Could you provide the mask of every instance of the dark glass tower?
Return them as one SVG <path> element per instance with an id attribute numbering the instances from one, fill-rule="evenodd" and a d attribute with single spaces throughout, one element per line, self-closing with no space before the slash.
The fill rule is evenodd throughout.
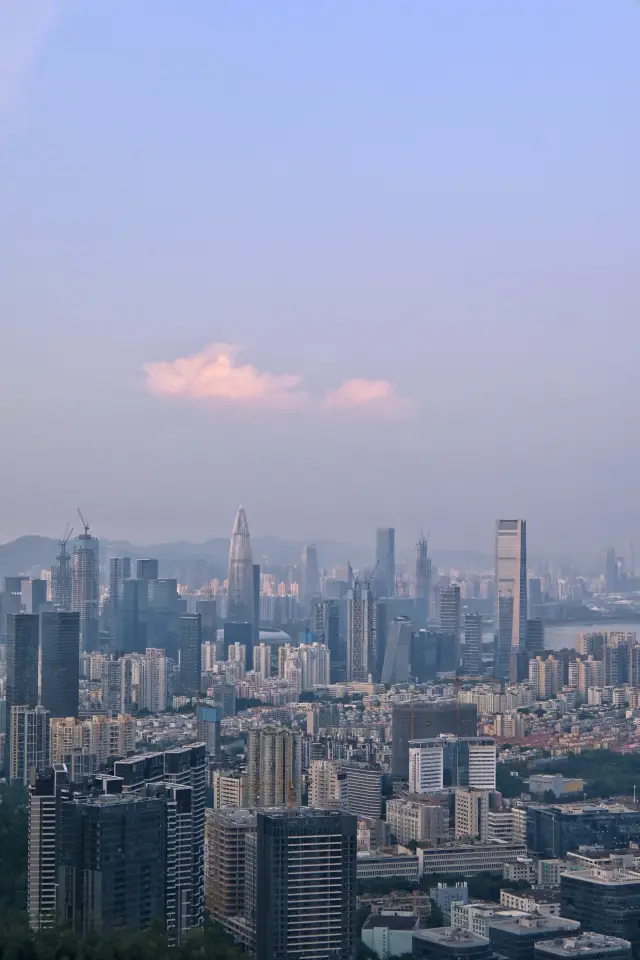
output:
<path id="1" fill-rule="evenodd" d="M 49 712 L 52 718 L 78 717 L 79 659 L 80 615 L 76 612 L 51 612 L 43 611 L 40 616 L 40 639 L 39 682 L 40 702 Z"/>
<path id="2" fill-rule="evenodd" d="M 201 642 L 202 630 L 200 614 L 182 614 L 180 618 L 180 638 L 179 659 L 181 692 L 186 695 L 194 695 L 200 693 L 201 681 Z"/>
<path id="3" fill-rule="evenodd" d="M 256 904 L 256 960 L 302 960 L 309 957 L 354 960 L 356 948 L 356 817 L 342 812 L 302 808 L 297 810 L 259 812 L 257 820 L 256 890 L 260 892 Z"/>

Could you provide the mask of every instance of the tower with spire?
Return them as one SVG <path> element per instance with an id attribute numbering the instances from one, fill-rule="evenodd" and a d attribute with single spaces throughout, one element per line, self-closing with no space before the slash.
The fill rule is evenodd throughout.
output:
<path id="1" fill-rule="evenodd" d="M 228 606 L 227 621 L 254 623 L 254 619 L 252 550 L 248 524 L 244 508 L 240 505 L 236 518 L 231 538 L 230 547 L 228 583 Z"/>

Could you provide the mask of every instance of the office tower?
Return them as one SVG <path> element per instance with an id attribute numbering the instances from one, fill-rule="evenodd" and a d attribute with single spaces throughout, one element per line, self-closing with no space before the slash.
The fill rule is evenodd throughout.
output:
<path id="1" fill-rule="evenodd" d="M 215 599 L 204 599 L 200 600 L 196 600 L 195 612 L 201 616 L 202 643 L 215 643 L 217 639 L 217 605 Z"/>
<path id="2" fill-rule="evenodd" d="M 180 618 L 180 646 L 179 653 L 180 685 L 182 694 L 192 695 L 199 694 L 201 686 L 201 638 L 202 634 L 200 614 L 182 614 Z"/>
<path id="3" fill-rule="evenodd" d="M 302 644 L 297 648 L 297 652 L 302 672 L 302 690 L 312 690 L 318 686 L 327 686 L 330 682 L 330 655 L 327 647 L 318 643 Z"/>
<path id="4" fill-rule="evenodd" d="M 64 800 L 60 805 L 58 820 L 58 923 L 73 929 L 81 938 L 93 933 L 106 935 L 123 926 L 131 930 L 144 930 L 156 919 L 165 924 L 167 893 L 167 859 L 175 856 L 175 839 L 168 836 L 166 804 L 160 796 L 104 793 L 93 796 L 83 795 Z"/>
<path id="5" fill-rule="evenodd" d="M 317 552 L 315 544 L 308 544 L 303 547 L 301 559 L 301 598 L 307 610 L 312 601 L 320 595 L 320 583 Z"/>
<path id="6" fill-rule="evenodd" d="M 435 928 L 415 931 L 412 935 L 412 955 L 415 960 L 495 960 L 495 955 L 488 939 L 468 930 L 448 927 L 437 927 Z"/>
<path id="7" fill-rule="evenodd" d="M 211 702 L 199 702 L 196 708 L 197 732 L 197 739 L 205 744 L 207 755 L 214 757 L 219 754 L 221 746 L 221 727 L 222 709 Z"/>
<path id="8" fill-rule="evenodd" d="M 467 787 L 457 787 L 455 791 L 455 839 L 472 838 L 484 841 L 488 839 L 489 797 L 489 791 L 472 789 Z"/>
<path id="9" fill-rule="evenodd" d="M 145 558 L 146 559 L 138 559 L 136 567 L 136 578 L 142 580 L 152 580 L 156 581 L 159 577 L 158 560 Z"/>
<path id="10" fill-rule="evenodd" d="M 118 640 L 119 608 L 119 599 L 121 595 L 121 589 L 123 582 L 131 577 L 131 559 L 127 557 L 111 557 L 109 564 L 109 586 L 108 617 L 107 622 L 112 650 L 116 651 Z"/>
<path id="11" fill-rule="evenodd" d="M 619 588 L 619 572 L 618 561 L 616 556 L 616 552 L 614 547 L 607 548 L 605 571 L 605 584 L 608 593 L 615 593 Z"/>
<path id="12" fill-rule="evenodd" d="M 117 648 L 120 653 L 128 654 L 133 653 L 143 653 L 148 645 L 148 610 L 149 606 L 148 597 L 148 581 L 142 579 L 130 578 L 123 581 L 118 588 L 117 621 Z"/>
<path id="13" fill-rule="evenodd" d="M 618 937 L 606 936 L 602 934 L 589 932 L 577 934 L 571 937 L 563 936 L 548 940 L 534 943 L 533 960 L 583 960 L 587 956 L 592 960 L 632 960 L 632 950 L 630 941 Z"/>
<path id="14" fill-rule="evenodd" d="M 44 770 L 50 765 L 50 715 L 41 705 L 31 708 L 24 705 L 11 707 L 10 718 L 9 782 L 17 784 L 27 785 L 34 774 Z"/>
<path id="15" fill-rule="evenodd" d="M 542 581 L 540 577 L 529 578 L 528 585 L 528 603 L 529 611 L 532 612 L 543 604 L 544 601 L 542 587 Z"/>
<path id="16" fill-rule="evenodd" d="M 383 775 L 379 767 L 365 762 L 350 761 L 340 763 L 340 772 L 345 780 L 343 791 L 343 807 L 346 811 L 359 817 L 369 817 L 377 819 L 381 817 L 382 803 L 382 787 Z"/>
<path id="17" fill-rule="evenodd" d="M 395 577 L 396 573 L 395 552 L 395 528 L 377 528 L 376 535 L 376 566 L 374 588 L 376 597 L 395 597 Z"/>
<path id="18" fill-rule="evenodd" d="M 55 609 L 62 611 L 70 611 L 72 607 L 72 573 L 71 558 L 67 549 L 67 544 L 72 532 L 71 528 L 67 525 L 60 544 L 60 552 L 56 558 L 56 562 L 51 568 L 51 599 Z"/>
<path id="19" fill-rule="evenodd" d="M 544 623 L 542 619 L 534 618 L 529 618 L 526 622 L 526 628 L 525 651 L 530 657 L 534 657 L 544 652 Z"/>
<path id="20" fill-rule="evenodd" d="M 441 629 L 445 632 L 450 634 L 454 637 L 453 659 L 456 669 L 459 662 L 460 632 L 461 605 L 460 600 L 460 586 L 457 584 L 450 584 L 441 588 L 440 595 L 440 619 Z"/>
<path id="21" fill-rule="evenodd" d="M 387 638 L 384 661 L 381 674 L 381 682 L 388 685 L 408 682 L 410 678 L 412 629 L 412 621 L 406 617 L 398 617 L 389 624 L 387 631 Z"/>
<path id="22" fill-rule="evenodd" d="M 228 603 L 227 620 L 253 624 L 254 620 L 253 599 L 253 569 L 251 543 L 248 524 L 244 508 L 240 505 L 231 537 L 230 548 L 228 582 Z"/>
<path id="23" fill-rule="evenodd" d="M 254 669 L 254 663 L 253 650 L 259 645 L 260 639 L 260 607 L 261 585 L 261 573 L 259 564 L 252 564 L 253 582 L 253 627 L 251 648 L 247 650 L 247 669 L 250 670 Z"/>
<path id="24" fill-rule="evenodd" d="M 347 680 L 366 682 L 373 676 L 376 664 L 376 606 L 369 581 L 356 579 L 353 588 L 347 593 L 347 622 L 346 626 L 347 652 Z"/>
<path id="25" fill-rule="evenodd" d="M 496 615 L 497 641 L 495 675 L 501 678 L 508 678 L 511 652 L 525 645 L 526 637 L 527 601 L 526 524 L 525 520 L 498 520 L 496 527 L 496 560 L 495 564 L 496 590 Z"/>
<path id="26" fill-rule="evenodd" d="M 331 682 L 337 682 L 345 679 L 346 669 L 345 648 L 340 642 L 340 606 L 337 600 L 324 600 L 316 602 L 312 607 L 311 628 L 319 643 L 324 644 L 329 650 L 331 665 Z"/>
<path id="27" fill-rule="evenodd" d="M 526 808 L 526 843 L 531 853 L 544 859 L 565 858 L 568 852 L 583 846 L 599 846 L 606 850 L 616 850 L 638 842 L 640 838 L 640 811 L 614 803 L 608 804 L 603 802 L 597 806 L 593 804 L 563 806 L 554 804 L 535 804 Z M 640 897 L 640 885 L 637 890 Z"/>
<path id="28" fill-rule="evenodd" d="M 79 641 L 80 617 L 78 612 L 44 611 L 40 615 L 40 642 L 38 672 L 39 702 L 50 714 L 52 718 L 65 717 L 78 717 L 79 668 Z"/>
<path id="29" fill-rule="evenodd" d="M 238 621 L 225 621 L 223 627 L 223 656 L 226 661 L 229 657 L 229 650 L 238 644 L 248 650 L 252 647 L 253 625 L 247 621 L 242 622 Z"/>
<path id="30" fill-rule="evenodd" d="M 39 643 L 39 617 L 34 614 L 8 614 L 7 621 L 6 675 L 6 698 L 8 716 L 12 707 L 20 705 L 35 707 L 38 702 L 38 665 Z"/>
<path id="31" fill-rule="evenodd" d="M 181 599 L 177 591 L 177 580 L 169 578 L 155 581 L 146 581 L 148 589 L 148 639 L 153 646 L 165 649 L 167 655 L 177 662 L 179 649 L 179 616 L 183 612 Z"/>
<path id="32" fill-rule="evenodd" d="M 299 807 L 301 802 L 301 734 L 281 727 L 266 726 L 261 729 L 249 731 L 247 750 L 247 802 L 250 807 L 257 806 L 269 807 L 276 806 Z"/>
<path id="33" fill-rule="evenodd" d="M 85 524 L 83 533 L 78 535 L 74 543 L 72 562 L 72 610 L 80 613 L 80 648 L 84 651 L 95 651 L 98 647 L 99 623 L 99 603 L 100 599 L 99 578 L 100 569 L 99 558 L 99 540 L 89 534 L 89 525 Z"/>
<path id="34" fill-rule="evenodd" d="M 461 737 L 444 734 L 438 737 L 409 741 L 408 747 L 409 757 L 409 793 L 431 793 L 450 787 L 467 787 L 478 790 L 496 790 L 496 743 L 492 738 L 480 737 Z"/>
<path id="35" fill-rule="evenodd" d="M 47 604 L 47 581 L 42 579 L 23 579 L 21 589 L 21 606 L 24 613 L 29 614 L 39 614 L 41 608 Z"/>
<path id="36" fill-rule="evenodd" d="M 480 676 L 483 672 L 482 652 L 483 630 L 483 620 L 481 614 L 466 614 L 464 621 L 464 645 L 462 653 L 462 663 L 463 673 L 468 676 Z"/>
<path id="37" fill-rule="evenodd" d="M 356 948 L 356 818 L 348 814 L 304 808 L 298 811 L 267 811 L 258 813 L 257 822 L 256 890 L 260 892 L 256 904 L 256 960 L 300 960 L 311 957 L 354 960 Z"/>
<path id="38" fill-rule="evenodd" d="M 56 811 L 61 786 L 69 781 L 65 764 L 55 764 L 50 768 L 33 777 L 29 787 L 28 827 L 27 892 L 27 909 L 30 928 L 35 931 L 56 926 L 57 898 Z"/>
<path id="39" fill-rule="evenodd" d="M 146 791 L 149 784 L 168 784 L 178 787 L 190 787 L 191 795 L 187 837 L 183 837 L 183 846 L 187 855 L 184 873 L 181 882 L 182 891 L 180 913 L 182 930 L 202 925 L 204 914 L 204 826 L 206 791 L 206 752 L 204 743 L 196 743 L 170 749 L 160 753 L 139 755 L 114 763 L 114 775 L 123 779 L 123 792 L 139 795 Z"/>
<path id="40" fill-rule="evenodd" d="M 431 562 L 428 557 L 428 542 L 422 533 L 416 545 L 416 566 L 415 575 L 416 583 L 415 592 L 416 598 L 423 600 L 425 604 L 424 613 L 426 619 L 430 615 L 429 606 L 431 579 Z"/>
<path id="41" fill-rule="evenodd" d="M 205 904 L 212 919 L 224 927 L 231 918 L 242 916 L 244 911 L 245 883 L 245 841 L 248 834 L 255 833 L 257 826 L 256 812 L 244 809 L 206 810 L 205 838 Z"/>
<path id="42" fill-rule="evenodd" d="M 551 656 L 544 660 L 539 656 L 529 661 L 529 683 L 533 686 L 538 698 L 547 698 L 554 697 L 563 685 L 564 675 L 564 667 L 562 663 Z"/>
<path id="43" fill-rule="evenodd" d="M 453 700 L 437 702 L 415 700 L 403 703 L 392 703 L 392 770 L 394 778 L 409 779 L 409 740 L 437 737 L 441 734 L 450 734 L 462 737 L 474 737 L 477 732 L 477 707 L 473 704 L 460 704 Z"/>

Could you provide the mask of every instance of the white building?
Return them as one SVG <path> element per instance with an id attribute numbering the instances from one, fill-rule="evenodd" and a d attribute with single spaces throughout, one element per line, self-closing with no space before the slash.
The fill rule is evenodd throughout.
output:
<path id="1" fill-rule="evenodd" d="M 399 844 L 405 845 L 411 841 L 427 841 L 438 844 L 445 841 L 449 832 L 448 813 L 444 808 L 439 806 L 433 806 L 418 802 L 399 799 L 387 801 L 386 812 L 386 819 Z"/>
<path id="2" fill-rule="evenodd" d="M 510 811 L 490 811 L 488 813 L 488 838 L 509 841 L 513 840 L 515 827 L 514 820 L 514 814 Z"/>
<path id="3" fill-rule="evenodd" d="M 383 854 L 367 851 L 357 853 L 357 880 L 395 878 L 400 878 L 417 882 L 419 878 L 419 856 L 408 854 Z"/>
<path id="4" fill-rule="evenodd" d="M 388 960 L 388 958 L 411 954 L 413 931 L 418 928 L 419 919 L 411 913 L 402 911 L 384 911 L 370 915 L 365 922 L 361 935 L 362 942 L 382 960 Z"/>
<path id="5" fill-rule="evenodd" d="M 467 788 L 455 788 L 455 838 L 475 838 L 485 841 L 488 837 L 489 792 L 485 790 L 475 790 Z"/>
<path id="6" fill-rule="evenodd" d="M 327 646 L 317 643 L 311 644 L 301 644 L 298 649 L 298 656 L 302 671 L 302 690 L 311 690 L 317 686 L 327 686 L 330 682 L 330 654 Z"/>
<path id="7" fill-rule="evenodd" d="M 409 741 L 409 792 L 418 794 L 436 792 L 448 786 L 459 787 L 467 787 L 478 790 L 496 790 L 496 748 L 495 739 L 484 737 L 459 737 L 448 735 L 443 735 L 436 738 Z"/>
<path id="8" fill-rule="evenodd" d="M 238 775 L 234 775 L 220 771 L 214 771 L 213 776 L 213 809 L 236 808 L 245 806 L 245 777 Z"/>
<path id="9" fill-rule="evenodd" d="M 308 794 L 308 806 L 322 808 L 337 804 L 340 798 L 340 790 L 338 778 L 338 762 L 330 760 L 312 760 L 309 773 Z"/>
<path id="10" fill-rule="evenodd" d="M 417 852 L 420 862 L 420 874 L 452 874 L 473 875 L 484 872 L 499 876 L 503 875 L 504 864 L 516 861 L 520 857 L 526 857 L 527 851 L 525 843 L 496 841 L 487 841 L 486 843 L 464 844 L 464 843 L 436 848 L 418 848 Z"/>

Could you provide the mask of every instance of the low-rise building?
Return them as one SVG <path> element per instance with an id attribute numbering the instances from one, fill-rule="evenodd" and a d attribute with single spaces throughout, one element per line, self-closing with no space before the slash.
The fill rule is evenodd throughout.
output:
<path id="1" fill-rule="evenodd" d="M 420 871 L 422 875 L 437 874 L 444 875 L 451 874 L 474 875 L 480 873 L 488 873 L 499 876 L 503 875 L 504 864 L 515 862 L 518 858 L 526 857 L 527 850 L 525 845 L 515 842 L 511 843 L 493 840 L 485 843 L 453 844 L 431 849 L 418 846 L 417 853 L 420 860 Z"/>
<path id="2" fill-rule="evenodd" d="M 554 939 L 564 935 L 569 936 L 580 932 L 580 924 L 575 921 L 557 917 L 527 916 L 511 920 L 500 920 L 489 925 L 489 938 L 496 953 L 508 960 L 534 960 L 534 946 L 541 941 Z"/>
<path id="3" fill-rule="evenodd" d="M 506 907 L 526 913 L 537 914 L 544 916 L 560 916 L 560 896 L 544 890 L 534 890 L 522 891 L 506 889 L 500 889 L 500 904 Z"/>
<path id="4" fill-rule="evenodd" d="M 369 916 L 365 922 L 361 935 L 362 942 L 382 960 L 411 953 L 413 932 L 419 928 L 419 921 L 417 917 L 410 914 L 400 913 L 392 914 L 382 913 Z"/>
<path id="5" fill-rule="evenodd" d="M 518 857 L 513 862 L 505 863 L 503 871 L 503 875 L 506 880 L 513 882 L 519 881 L 534 882 L 536 877 L 536 867 L 535 862 L 532 858 L 526 857 Z"/>
<path id="6" fill-rule="evenodd" d="M 419 882 L 419 859 L 417 855 L 397 853 L 386 853 L 370 851 L 362 851 L 357 854 L 357 880 L 396 878 Z"/>
<path id="7" fill-rule="evenodd" d="M 569 937 L 563 937 L 538 943 L 534 946 L 534 960 L 583 960 L 587 957 L 591 960 L 631 960 L 632 952 L 631 943 L 627 940 L 616 937 L 603 935 L 595 933 L 586 932 L 577 936 Z"/>

